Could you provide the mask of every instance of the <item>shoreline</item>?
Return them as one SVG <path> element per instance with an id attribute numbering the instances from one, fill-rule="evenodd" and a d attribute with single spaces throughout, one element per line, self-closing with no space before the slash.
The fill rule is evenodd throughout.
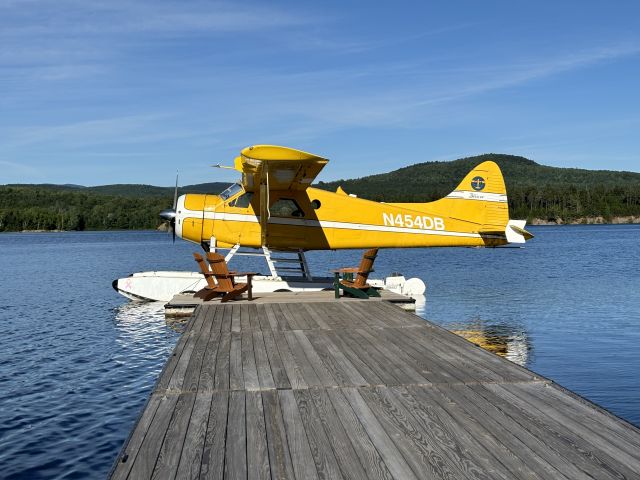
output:
<path id="1" fill-rule="evenodd" d="M 618 216 L 612 217 L 608 222 L 603 216 L 597 216 L 595 217 L 581 217 L 567 221 L 566 221 L 559 217 L 553 220 L 548 220 L 537 218 L 532 219 L 527 225 L 541 226 L 548 225 L 611 225 L 640 224 L 640 216 Z"/>

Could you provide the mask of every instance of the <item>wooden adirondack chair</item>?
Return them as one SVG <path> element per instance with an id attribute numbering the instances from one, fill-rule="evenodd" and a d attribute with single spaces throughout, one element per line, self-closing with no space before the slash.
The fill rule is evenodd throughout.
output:
<path id="1" fill-rule="evenodd" d="M 207 301 L 217 296 L 222 295 L 221 302 L 225 302 L 239 296 L 246 291 L 248 294 L 248 299 L 252 301 L 252 277 L 257 274 L 254 272 L 229 272 L 224 256 L 217 253 L 209 252 L 207 255 L 208 265 L 200 254 L 194 252 L 193 256 L 206 280 L 208 285 L 204 288 L 197 292 L 194 296 Z M 247 275 L 247 283 L 235 283 L 235 276 L 242 276 Z"/>
<path id="2" fill-rule="evenodd" d="M 343 268 L 334 270 L 334 285 L 335 297 L 339 298 L 341 288 L 346 295 L 361 298 L 380 297 L 378 290 L 367 283 L 368 276 L 373 270 L 373 265 L 379 248 L 374 248 L 364 252 L 359 268 Z M 344 275 L 341 280 L 340 275 Z M 343 278 L 346 276 L 351 278 Z M 355 279 L 352 278 L 355 274 Z"/>

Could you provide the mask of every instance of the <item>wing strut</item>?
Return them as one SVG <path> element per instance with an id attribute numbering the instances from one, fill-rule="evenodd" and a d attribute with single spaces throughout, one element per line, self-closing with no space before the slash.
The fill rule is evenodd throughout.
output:
<path id="1" fill-rule="evenodd" d="M 267 228 L 270 215 L 269 208 L 269 182 L 268 165 L 266 162 L 262 169 L 260 184 L 260 216 L 261 238 L 261 246 L 267 246 Z"/>

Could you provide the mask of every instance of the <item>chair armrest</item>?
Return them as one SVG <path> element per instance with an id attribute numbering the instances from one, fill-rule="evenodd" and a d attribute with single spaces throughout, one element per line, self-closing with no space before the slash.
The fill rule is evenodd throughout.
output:
<path id="1" fill-rule="evenodd" d="M 332 272 L 337 273 L 360 273 L 359 269 L 354 267 L 349 267 L 351 268 L 347 268 L 333 269 Z"/>

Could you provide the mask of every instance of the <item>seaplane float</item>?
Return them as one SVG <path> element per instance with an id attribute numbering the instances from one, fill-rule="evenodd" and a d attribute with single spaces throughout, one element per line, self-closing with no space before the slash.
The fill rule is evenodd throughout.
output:
<path id="1" fill-rule="evenodd" d="M 225 250 L 227 263 L 236 255 L 263 256 L 270 274 L 253 277 L 253 292 L 320 290 L 331 288 L 333 279 L 312 276 L 304 253 L 311 250 L 429 247 L 494 247 L 525 242 L 533 236 L 525 228 L 525 220 L 509 220 L 506 186 L 498 164 L 486 160 L 468 173 L 454 191 L 438 201 L 422 203 L 380 203 L 349 195 L 340 188 L 334 193 L 310 186 L 329 160 L 313 154 L 282 146 L 257 145 L 243 149 L 231 168 L 241 173 L 241 179 L 219 194 L 185 194 L 178 197 L 176 188 L 173 208 L 161 211 L 160 216 L 169 224 L 174 236 L 199 245 L 207 252 Z M 195 272 L 154 271 L 137 273 L 113 281 L 114 290 L 134 301 L 169 301 L 176 293 L 197 291 L 205 285 L 203 275 Z M 405 279 L 399 274 L 381 280 L 368 280 L 371 284 L 411 296 L 424 294 L 425 286 L 421 279 Z"/>

